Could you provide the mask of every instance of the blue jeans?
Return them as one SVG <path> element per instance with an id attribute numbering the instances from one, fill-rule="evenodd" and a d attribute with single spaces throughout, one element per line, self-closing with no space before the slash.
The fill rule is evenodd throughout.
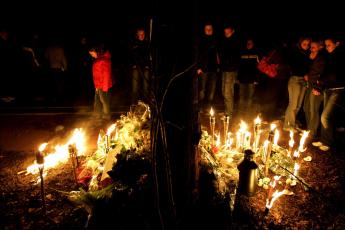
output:
<path id="1" fill-rule="evenodd" d="M 324 107 L 321 116 L 321 142 L 328 145 L 332 145 L 334 141 L 333 132 L 333 127 L 332 116 L 338 101 L 339 100 L 341 95 L 344 90 L 325 90 L 324 93 Z"/>
<path id="2" fill-rule="evenodd" d="M 234 72 L 223 72 L 222 75 L 222 94 L 224 99 L 225 113 L 226 115 L 231 116 L 232 116 L 233 112 L 234 102 L 234 85 L 237 78 L 238 72 L 236 71 L 232 71 Z"/>
<path id="3" fill-rule="evenodd" d="M 110 112 L 110 98 L 109 91 L 107 92 L 101 90 L 101 89 L 97 89 L 95 90 L 94 105 L 94 111 L 95 115 L 99 118 L 104 118 L 110 120 L 111 117 Z"/>
<path id="4" fill-rule="evenodd" d="M 295 128 L 295 126 L 296 116 L 300 109 L 303 101 L 306 89 L 305 84 L 304 78 L 299 76 L 291 76 L 288 82 L 289 103 L 287 108 L 285 114 L 284 128 Z"/>
<path id="5" fill-rule="evenodd" d="M 207 103 L 211 103 L 213 101 L 215 93 L 216 88 L 217 76 L 216 72 L 205 72 L 207 73 L 202 73 L 199 77 L 200 86 L 199 95 L 199 102 L 204 103 L 205 97 L 208 97 L 207 98 Z M 207 96 L 206 96 L 206 92 L 207 92 Z"/>
<path id="6" fill-rule="evenodd" d="M 320 122 L 320 110 L 321 104 L 323 100 L 323 95 L 314 95 L 311 88 L 309 88 L 306 93 L 305 98 L 303 109 L 305 113 L 305 116 L 307 125 L 307 129 L 310 130 L 309 136 L 312 138 L 316 138 L 318 129 Z"/>
<path id="7" fill-rule="evenodd" d="M 132 103 L 135 104 L 137 103 L 139 99 L 141 99 L 145 101 L 147 101 L 148 94 L 150 82 L 150 72 L 148 68 L 140 67 L 136 67 L 132 69 Z"/>

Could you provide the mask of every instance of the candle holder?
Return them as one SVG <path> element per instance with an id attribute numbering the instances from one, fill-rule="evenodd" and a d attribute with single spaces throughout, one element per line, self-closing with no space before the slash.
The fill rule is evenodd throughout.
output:
<path id="1" fill-rule="evenodd" d="M 261 129 L 261 120 L 259 116 L 254 120 L 254 136 L 253 149 L 256 154 L 257 154 L 259 150 L 259 146 L 261 133 L 262 132 Z"/>
<path id="2" fill-rule="evenodd" d="M 215 130 L 215 118 L 213 115 L 210 119 L 211 132 L 212 138 L 212 145 L 214 145 Z"/>
<path id="3" fill-rule="evenodd" d="M 223 128 L 224 134 L 224 143 L 227 144 L 228 133 L 229 125 L 230 117 L 226 115 L 225 114 L 223 124 L 224 126 L 224 130 Z"/>
<path id="4" fill-rule="evenodd" d="M 75 144 L 70 144 L 69 146 L 68 144 L 68 149 L 71 161 L 72 167 L 74 178 L 76 185 L 78 185 L 77 175 L 76 170 L 78 164 L 76 148 Z"/>
<path id="5" fill-rule="evenodd" d="M 274 131 L 276 127 L 275 125 L 271 124 L 271 128 L 269 133 L 268 136 L 268 143 L 266 156 L 265 163 L 265 176 L 267 176 L 268 175 L 269 163 L 270 158 L 271 154 L 273 141 L 274 137 Z"/>
<path id="6" fill-rule="evenodd" d="M 211 136 L 212 140 L 211 141 L 212 145 L 214 145 L 214 141 L 215 129 L 215 118 L 213 109 L 211 107 L 210 114 L 210 122 Z"/>
<path id="7" fill-rule="evenodd" d="M 45 216 L 46 213 L 46 208 L 45 197 L 44 180 L 43 174 L 44 170 L 44 156 L 43 152 L 39 151 L 36 154 L 36 162 L 38 165 L 39 172 L 40 176 L 41 186 L 41 193 L 42 209 Z"/>

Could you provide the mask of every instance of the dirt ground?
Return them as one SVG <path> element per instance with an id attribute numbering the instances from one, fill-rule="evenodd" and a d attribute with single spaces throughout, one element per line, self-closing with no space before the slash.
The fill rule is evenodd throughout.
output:
<path id="1" fill-rule="evenodd" d="M 37 181 L 37 175 L 25 175 L 25 172 L 20 172 L 34 162 L 36 149 L 39 144 L 57 137 L 64 136 L 74 128 L 85 127 L 89 136 L 88 142 L 90 151 L 95 148 L 99 127 L 92 126 L 86 116 L 60 115 L 56 116 L 0 116 L 0 141 L 0 229 L 84 229 L 88 214 L 84 209 L 70 202 L 67 198 L 66 193 L 77 189 L 73 177 L 71 164 L 67 163 L 50 170 L 45 180 L 46 215 L 42 213 L 41 192 L 40 185 Z M 336 151 L 322 152 L 314 147 L 310 146 L 305 154 L 312 157 L 312 162 L 303 162 L 298 175 L 310 186 L 307 190 L 299 182 L 293 189 L 294 195 L 289 196 L 285 195 L 278 199 L 267 215 L 264 215 L 266 190 L 260 188 L 254 197 L 245 199 L 244 211 L 248 216 L 248 220 L 243 216 L 239 221 L 232 224 L 226 229 L 345 229 L 345 164 L 343 148 Z"/>

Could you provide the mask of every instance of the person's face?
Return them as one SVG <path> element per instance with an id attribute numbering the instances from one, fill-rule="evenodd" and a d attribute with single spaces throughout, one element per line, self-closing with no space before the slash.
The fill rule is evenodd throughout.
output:
<path id="1" fill-rule="evenodd" d="M 80 41 L 80 42 L 82 45 L 86 45 L 87 44 L 87 40 L 86 37 L 82 37 Z"/>
<path id="2" fill-rule="evenodd" d="M 300 47 L 304 50 L 308 50 L 310 45 L 310 41 L 308 40 L 304 40 L 300 43 Z"/>
<path id="3" fill-rule="evenodd" d="M 97 56 L 98 56 L 96 51 L 92 50 L 90 50 L 89 53 L 90 54 L 92 58 L 97 58 Z"/>
<path id="4" fill-rule="evenodd" d="M 314 42 L 313 41 L 310 45 L 310 51 L 314 53 L 318 52 L 319 51 L 321 47 L 318 43 Z"/>
<path id="5" fill-rule="evenodd" d="M 337 46 L 337 44 L 333 41 L 330 39 L 326 39 L 325 42 L 325 47 L 328 52 L 331 53 L 334 51 Z"/>
<path id="6" fill-rule="evenodd" d="M 246 47 L 248 48 L 246 49 L 252 49 L 254 47 L 254 43 L 253 40 L 248 40 L 247 43 Z"/>
<path id="7" fill-rule="evenodd" d="M 206 25 L 204 28 L 205 35 L 209 36 L 213 35 L 213 26 L 211 25 Z"/>
<path id="8" fill-rule="evenodd" d="M 231 36 L 234 32 L 234 29 L 229 27 L 230 28 L 225 28 L 224 31 L 225 38 L 226 36 L 227 38 Z"/>
<path id="9" fill-rule="evenodd" d="M 145 31 L 141 30 L 138 30 L 137 32 L 137 36 L 138 40 L 143 41 L 145 38 Z"/>

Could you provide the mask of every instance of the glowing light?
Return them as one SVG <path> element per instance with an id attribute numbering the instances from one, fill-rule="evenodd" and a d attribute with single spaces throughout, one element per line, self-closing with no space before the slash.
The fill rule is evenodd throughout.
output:
<path id="1" fill-rule="evenodd" d="M 69 158 L 69 154 L 68 147 L 70 144 L 75 144 L 78 151 L 78 155 L 83 155 L 86 149 L 85 142 L 85 135 L 82 129 L 75 129 L 72 136 L 67 142 L 66 144 L 62 145 L 56 145 L 54 149 L 55 151 L 52 153 L 48 153 L 44 158 L 44 168 L 47 170 L 51 168 L 53 168 L 62 163 L 66 163 L 67 162 Z M 39 166 L 35 161 L 35 163 L 27 167 L 27 174 L 38 174 L 39 172 Z M 46 143 L 45 143 L 40 146 L 41 147 L 42 146 L 47 147 Z"/>

